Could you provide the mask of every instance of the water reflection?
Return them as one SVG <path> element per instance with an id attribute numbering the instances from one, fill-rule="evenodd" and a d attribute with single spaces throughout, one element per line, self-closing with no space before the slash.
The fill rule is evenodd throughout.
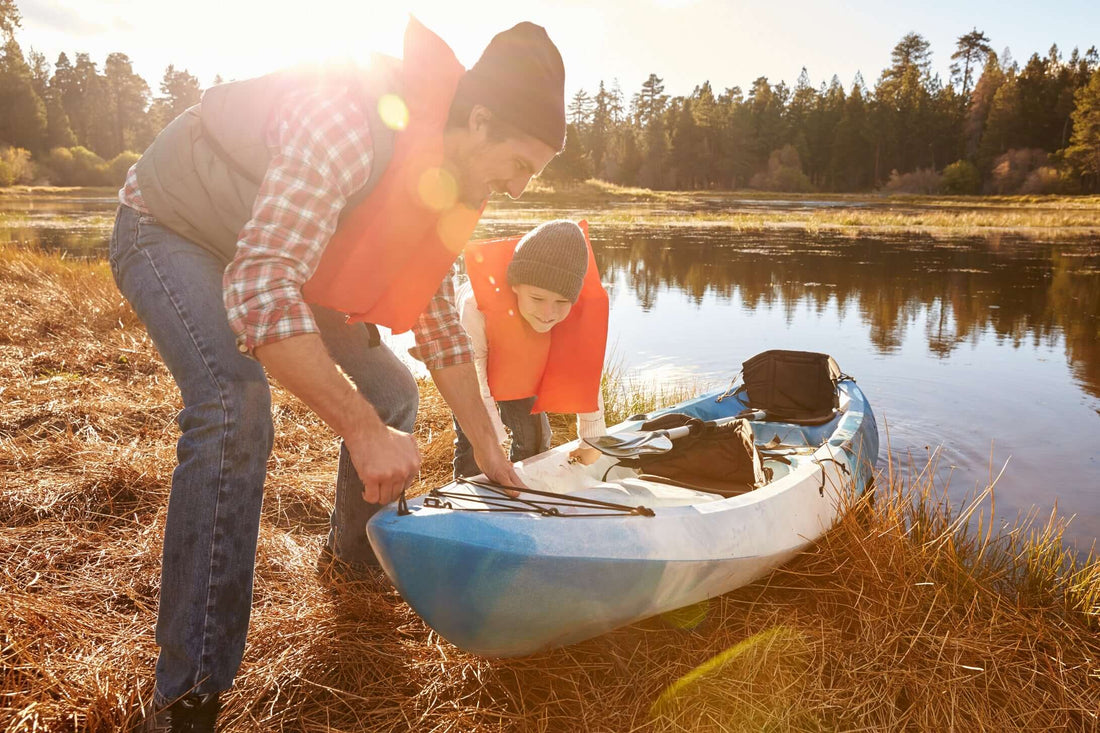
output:
<path id="1" fill-rule="evenodd" d="M 865 324 L 871 344 L 884 356 L 898 352 L 910 328 L 923 320 L 923 337 L 931 354 L 945 359 L 961 346 L 989 336 L 1016 346 L 1026 343 L 1050 344 L 1062 339 L 1076 380 L 1093 396 L 1100 396 L 1100 247 L 1091 244 L 1039 243 L 1012 238 L 941 241 L 919 236 L 860 238 L 799 233 L 735 234 L 695 230 L 668 237 L 603 231 L 604 239 L 596 243 L 598 263 L 606 280 L 626 283 L 643 313 L 657 308 L 660 297 L 686 298 L 698 307 L 709 297 L 728 305 L 736 296 L 746 309 L 781 308 L 789 326 L 799 308 L 808 305 L 818 314 L 835 307 L 842 318 L 855 310 Z"/>
<path id="2" fill-rule="evenodd" d="M 79 190 L 65 193 L 0 194 L 0 243 L 9 243 L 82 257 L 105 257 L 118 196 L 113 192 L 94 190 Z"/>

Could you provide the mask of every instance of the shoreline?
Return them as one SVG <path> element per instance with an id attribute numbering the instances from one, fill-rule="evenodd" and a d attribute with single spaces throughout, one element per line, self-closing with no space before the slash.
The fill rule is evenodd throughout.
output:
<path id="1" fill-rule="evenodd" d="M 1080 240 L 1100 237 L 1100 196 L 945 196 L 877 193 L 851 194 L 822 193 L 816 194 L 779 193 L 751 190 L 729 191 L 658 191 L 622 187 L 594 180 L 557 190 L 535 181 L 519 202 L 497 197 L 491 200 L 483 218 L 485 222 L 528 224 L 540 220 L 542 208 L 566 209 L 592 223 L 645 228 L 708 227 L 746 233 L 784 231 L 833 234 L 847 237 L 917 235 L 940 239 L 956 237 L 982 237 L 990 239 L 1013 236 L 1029 239 Z M 20 200 L 36 197 L 112 198 L 117 191 L 112 188 L 57 188 L 24 186 L 0 189 L 0 206 L 5 198 Z M 0 211 L 0 228 L 6 215 Z"/>

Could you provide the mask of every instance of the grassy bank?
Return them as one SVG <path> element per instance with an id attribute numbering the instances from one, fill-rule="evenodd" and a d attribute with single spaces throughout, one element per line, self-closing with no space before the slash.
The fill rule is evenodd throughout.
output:
<path id="1" fill-rule="evenodd" d="M 276 388 L 274 414 L 277 433 L 263 510 L 252 623 L 242 671 L 226 701 L 225 730 L 324 730 L 417 731 L 1100 730 L 1100 566 L 1073 561 L 1061 546 L 1057 520 L 992 533 L 978 523 L 963 525 L 931 484 L 904 485 L 884 472 L 875 503 L 863 501 L 824 539 L 768 578 L 720 598 L 559 650 L 511 661 L 479 659 L 453 648 L 425 626 L 385 581 L 343 582 L 314 568 L 326 527 L 337 457 L 333 435 L 295 400 Z M 0 246 L 0 506 L 0 730 L 119 730 L 152 690 L 159 556 L 174 449 L 179 396 L 142 329 L 115 290 L 105 264 L 80 263 Z M 424 384 L 417 432 L 425 460 L 418 491 L 446 480 L 450 455 L 449 413 L 430 385 Z M 629 395 L 612 408 L 629 412 L 643 405 Z"/>
<path id="2" fill-rule="evenodd" d="M 621 187 L 595 180 L 557 189 L 535 180 L 519 201 L 494 196 L 483 217 L 486 223 L 532 225 L 547 219 L 548 214 L 588 219 L 593 224 L 642 229 L 682 227 L 705 227 L 737 233 L 780 231 L 841 234 L 845 236 L 916 235 L 944 238 L 976 236 L 994 239 L 1007 235 L 1040 240 L 1100 239 L 1100 196 L 933 196 L 866 194 L 800 194 L 753 191 L 715 191 L 673 192 Z M 44 226 L 53 225 L 29 208 L 30 202 L 68 214 L 80 212 L 82 225 L 102 228 L 106 233 L 113 218 L 115 189 L 90 188 L 13 187 L 0 190 L 0 237 L 5 229 L 29 225 Z M 103 209 L 92 214 L 80 205 L 81 199 L 104 199 Z"/>
<path id="3" fill-rule="evenodd" d="M 539 221 L 541 207 L 569 209 L 595 223 L 643 226 L 709 226 L 738 231 L 785 229 L 843 233 L 851 235 L 924 233 L 934 236 L 997 236 L 1007 234 L 1036 238 L 1091 238 L 1100 235 L 1100 196 L 933 196 L 862 194 L 797 194 L 750 191 L 716 192 L 668 192 L 619 187 L 594 180 L 557 189 L 538 183 L 517 202 L 494 199 L 487 216 L 493 218 Z"/>

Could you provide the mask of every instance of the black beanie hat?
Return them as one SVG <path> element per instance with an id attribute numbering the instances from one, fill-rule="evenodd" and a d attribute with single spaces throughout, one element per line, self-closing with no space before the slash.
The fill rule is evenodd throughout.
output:
<path id="1" fill-rule="evenodd" d="M 517 245 L 512 259 L 507 270 L 507 280 L 510 285 L 528 284 L 557 293 L 575 303 L 579 296 L 588 265 L 588 252 L 583 231 L 575 222 L 563 219 L 546 222 L 537 227 L 524 236 Z"/>
<path id="2" fill-rule="evenodd" d="M 564 149 L 566 129 L 564 92 L 565 70 L 560 54 L 543 27 L 527 22 L 522 22 L 494 36 L 476 63 L 460 80 L 461 93 L 467 93 L 505 121 L 547 144 L 556 151 Z"/>

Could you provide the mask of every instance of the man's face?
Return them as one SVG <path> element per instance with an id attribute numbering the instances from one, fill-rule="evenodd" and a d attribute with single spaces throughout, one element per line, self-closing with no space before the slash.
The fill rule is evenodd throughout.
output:
<path id="1" fill-rule="evenodd" d="M 537 333 L 545 333 L 566 318 L 571 310 L 572 302 L 560 294 L 543 288 L 527 284 L 520 284 L 512 287 L 517 299 L 517 307 L 520 314 Z"/>
<path id="2" fill-rule="evenodd" d="M 522 133 L 498 141 L 490 135 L 491 113 L 480 107 L 474 107 L 466 135 L 456 146 L 449 158 L 457 179 L 459 201 L 473 209 L 480 208 L 492 193 L 503 193 L 514 199 L 522 194 L 532 177 L 538 175 L 558 152 L 542 141 Z"/>

